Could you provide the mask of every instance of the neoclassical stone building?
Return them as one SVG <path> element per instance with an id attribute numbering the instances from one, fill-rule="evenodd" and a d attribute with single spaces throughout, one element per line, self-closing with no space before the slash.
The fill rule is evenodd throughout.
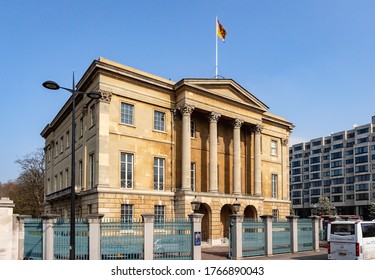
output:
<path id="1" fill-rule="evenodd" d="M 196 197 L 201 203 L 199 212 L 203 213 L 202 238 L 212 244 L 217 244 L 228 235 L 228 218 L 232 211 L 231 204 L 237 199 L 241 206 L 240 213 L 252 219 L 267 213 L 282 218 L 290 212 L 288 140 L 293 125 L 284 119 L 269 113 L 268 107 L 232 79 L 184 79 L 174 82 L 101 58 L 92 63 L 77 85 L 78 90 L 85 92 L 99 91 L 103 98 L 94 101 L 83 95 L 79 95 L 76 100 L 76 155 L 76 213 L 80 216 L 99 212 L 107 217 L 120 218 L 128 221 L 147 213 L 154 213 L 157 221 L 175 217 L 185 217 L 192 212 L 190 203 Z M 68 217 L 70 209 L 71 100 L 70 98 L 49 125 L 40 133 L 45 139 L 46 164 L 45 189 L 45 212 Z"/>

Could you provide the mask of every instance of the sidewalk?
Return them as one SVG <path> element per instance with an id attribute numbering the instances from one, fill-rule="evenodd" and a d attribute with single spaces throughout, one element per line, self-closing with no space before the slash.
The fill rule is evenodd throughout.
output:
<path id="1" fill-rule="evenodd" d="M 327 260 L 327 253 L 326 242 L 320 242 L 320 250 L 316 252 L 317 251 L 309 251 L 299 252 L 294 254 L 290 253 L 282 254 L 277 254 L 267 257 L 268 256 L 263 256 L 247 257 L 242 260 Z M 202 260 L 229 260 L 228 255 L 228 246 L 217 246 L 213 247 L 202 247 Z"/>

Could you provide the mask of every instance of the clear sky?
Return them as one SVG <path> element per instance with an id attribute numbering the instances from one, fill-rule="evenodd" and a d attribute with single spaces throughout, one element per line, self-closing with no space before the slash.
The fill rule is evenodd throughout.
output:
<path id="1" fill-rule="evenodd" d="M 0 112 L 0 183 L 18 178 L 19 170 L 15 161 L 45 145 L 40 133 L 53 118 L 69 97 L 69 93 L 64 91 L 51 92 L 43 88 L 42 83 L 46 80 L 54 80 L 64 87 L 71 87 L 73 70 L 78 81 L 93 60 L 103 57 L 155 75 L 177 81 L 183 78 L 211 78 L 215 76 L 215 21 L 216 15 L 227 31 L 226 43 L 219 43 L 219 75 L 236 81 L 270 107 L 270 112 L 283 117 L 295 125 L 291 138 L 291 144 L 352 128 L 353 124 L 368 124 L 375 113 L 375 0 L 214 0 L 148 0 L 127 1 L 115 0 L 66 0 L 62 1 L 40 0 L 0 0 L 1 67 L 0 78 L 1 91 Z"/>

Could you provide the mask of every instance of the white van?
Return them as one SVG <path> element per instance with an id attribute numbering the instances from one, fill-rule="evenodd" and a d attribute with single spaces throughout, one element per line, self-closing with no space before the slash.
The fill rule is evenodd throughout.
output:
<path id="1" fill-rule="evenodd" d="M 328 259 L 333 260 L 352 260 L 375 259 L 375 221 L 336 221 L 334 222 L 329 222 L 327 230 L 328 252 Z"/>

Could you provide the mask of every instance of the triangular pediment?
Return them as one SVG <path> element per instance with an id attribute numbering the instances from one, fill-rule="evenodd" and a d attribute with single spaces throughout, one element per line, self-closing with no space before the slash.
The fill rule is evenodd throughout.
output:
<path id="1" fill-rule="evenodd" d="M 241 86 L 232 79 L 182 79 L 177 85 L 177 86 L 187 85 L 198 90 L 200 90 L 215 97 L 230 101 L 235 102 L 266 112 L 269 108 L 262 102 L 248 91 Z"/>

